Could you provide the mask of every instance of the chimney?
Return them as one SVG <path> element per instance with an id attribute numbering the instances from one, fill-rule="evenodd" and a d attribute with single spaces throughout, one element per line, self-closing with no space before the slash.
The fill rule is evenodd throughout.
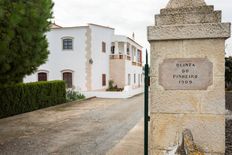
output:
<path id="1" fill-rule="evenodd" d="M 134 41 L 135 39 L 135 33 L 133 31 L 132 38 Z"/>

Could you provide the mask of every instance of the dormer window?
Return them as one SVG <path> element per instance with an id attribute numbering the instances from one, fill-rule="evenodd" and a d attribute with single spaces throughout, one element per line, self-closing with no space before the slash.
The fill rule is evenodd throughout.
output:
<path id="1" fill-rule="evenodd" d="M 63 50 L 73 50 L 73 38 L 69 37 L 70 38 L 62 38 Z"/>

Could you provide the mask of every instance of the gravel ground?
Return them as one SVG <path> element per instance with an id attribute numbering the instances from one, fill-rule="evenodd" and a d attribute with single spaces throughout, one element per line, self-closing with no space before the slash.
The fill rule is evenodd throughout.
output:
<path id="1" fill-rule="evenodd" d="M 140 121 L 143 116 L 143 94 L 129 99 L 93 99 L 86 101 L 61 105 L 31 112 L 3 119 L 0 119 L 0 155 L 49 155 L 47 154 L 56 155 L 103 155 L 111 149 Z"/>

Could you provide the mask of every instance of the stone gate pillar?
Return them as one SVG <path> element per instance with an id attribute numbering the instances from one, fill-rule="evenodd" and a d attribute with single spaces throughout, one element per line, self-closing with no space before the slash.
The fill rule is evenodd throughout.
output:
<path id="1" fill-rule="evenodd" d="M 214 6 L 209 6 L 202 0 L 170 0 L 166 8 L 160 10 L 160 14 L 155 16 L 155 26 L 148 26 L 148 41 L 150 42 L 151 54 L 151 109 L 150 140 L 149 144 L 151 149 L 151 155 L 162 155 L 180 143 L 182 133 L 184 129 L 191 129 L 195 143 L 207 154 L 213 155 L 224 154 L 225 150 L 225 91 L 224 72 L 225 40 L 230 37 L 230 23 L 221 23 L 221 11 L 214 11 Z"/>

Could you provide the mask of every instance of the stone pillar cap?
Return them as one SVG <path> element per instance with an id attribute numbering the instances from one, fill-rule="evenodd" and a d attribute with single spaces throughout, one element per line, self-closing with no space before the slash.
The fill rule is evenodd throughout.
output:
<path id="1" fill-rule="evenodd" d="M 166 7 L 167 8 L 179 8 L 194 7 L 205 6 L 206 4 L 204 0 L 170 0 Z"/>

